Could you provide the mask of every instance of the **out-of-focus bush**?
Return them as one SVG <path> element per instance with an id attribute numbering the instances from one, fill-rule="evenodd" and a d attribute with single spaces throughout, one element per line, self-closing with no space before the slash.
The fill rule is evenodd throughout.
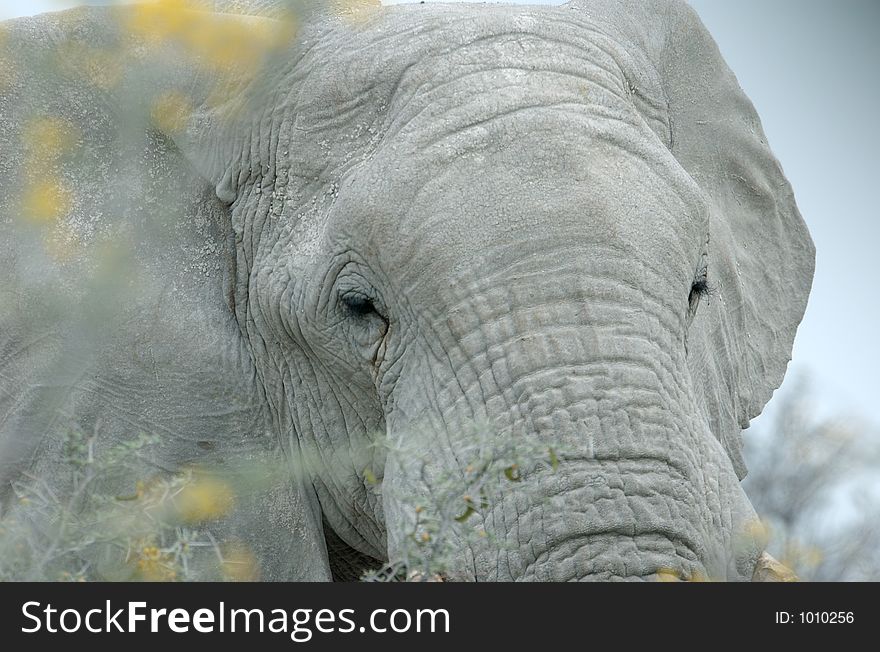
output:
<path id="1" fill-rule="evenodd" d="M 251 553 L 236 542 L 217 542 L 204 526 L 225 516 L 233 509 L 244 475 L 219 475 L 194 468 L 137 482 L 131 495 L 111 495 L 106 490 L 108 482 L 121 475 L 141 473 L 156 439 L 145 435 L 100 452 L 95 438 L 73 430 L 63 445 L 63 479 L 54 478 L 52 483 L 27 475 L 14 484 L 14 499 L 0 523 L 0 580 L 61 581 L 118 580 L 169 581 L 211 580 L 258 580 L 260 572 Z"/>
<path id="2" fill-rule="evenodd" d="M 782 396 L 768 422 L 746 431 L 746 455 L 749 471 L 744 486 L 770 536 L 769 552 L 795 571 L 801 579 L 819 581 L 880 580 L 880 435 L 854 418 L 818 418 L 814 402 L 805 380 L 799 379 Z"/>
<path id="3" fill-rule="evenodd" d="M 261 573 L 256 555 L 239 541 L 216 540 L 210 526 L 234 511 L 239 496 L 245 497 L 254 489 L 302 474 L 308 476 L 324 466 L 317 460 L 279 463 L 264 457 L 222 471 L 194 467 L 174 473 L 161 472 L 149 479 L 135 482 L 133 492 L 119 495 L 107 492 L 120 476 L 141 477 L 151 463 L 158 440 L 146 434 L 114 447 L 101 449 L 95 436 L 72 430 L 63 446 L 62 478 L 55 477 L 51 483 L 27 474 L 14 484 L 14 498 L 0 524 L 0 581 L 133 581 L 258 580 Z M 465 541 L 503 551 L 505 542 L 495 538 L 486 517 L 513 485 L 520 493 L 529 491 L 531 472 L 554 472 L 565 455 L 545 446 L 521 444 L 483 432 L 459 452 L 465 466 L 426 480 L 424 452 L 415 447 L 387 452 L 405 456 L 415 484 L 421 483 L 425 491 L 398 497 L 412 518 L 399 559 L 363 575 L 366 581 L 441 580 Z M 368 484 L 380 482 L 367 465 L 363 473 Z"/>

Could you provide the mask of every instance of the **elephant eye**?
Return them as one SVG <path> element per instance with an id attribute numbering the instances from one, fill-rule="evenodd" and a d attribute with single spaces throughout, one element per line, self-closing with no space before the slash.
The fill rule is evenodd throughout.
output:
<path id="1" fill-rule="evenodd" d="M 343 304 L 353 315 L 362 316 L 377 312 L 374 305 L 373 301 L 369 298 L 363 295 L 357 294 L 346 294 L 341 299 Z"/>
<path id="2" fill-rule="evenodd" d="M 691 286 L 688 298 L 689 307 L 691 312 L 695 312 L 701 299 L 705 297 L 709 297 L 713 296 L 715 292 L 715 288 L 710 285 L 705 275 L 694 280 Z"/>

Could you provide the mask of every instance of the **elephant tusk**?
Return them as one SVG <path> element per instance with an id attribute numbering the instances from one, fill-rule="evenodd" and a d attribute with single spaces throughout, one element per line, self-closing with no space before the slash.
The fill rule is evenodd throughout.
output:
<path id="1" fill-rule="evenodd" d="M 416 570 L 408 573 L 406 580 L 408 582 L 447 582 L 447 579 L 445 575 L 440 573 L 435 573 L 427 575 L 420 571 Z"/>
<path id="2" fill-rule="evenodd" d="M 799 582 L 800 580 L 794 572 L 764 551 L 758 558 L 752 577 L 752 582 Z"/>

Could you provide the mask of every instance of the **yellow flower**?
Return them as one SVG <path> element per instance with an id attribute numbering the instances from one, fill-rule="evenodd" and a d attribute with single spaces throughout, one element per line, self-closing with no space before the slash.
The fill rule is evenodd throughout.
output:
<path id="1" fill-rule="evenodd" d="M 138 557 L 136 565 L 137 575 L 141 580 L 151 582 L 157 582 L 174 581 L 177 577 L 177 572 L 174 565 L 174 560 L 171 554 L 162 551 L 157 547 L 153 545 L 144 545 L 138 552 Z"/>
<path id="2" fill-rule="evenodd" d="M 813 546 L 809 546 L 803 550 L 804 563 L 812 567 L 818 566 L 822 561 L 824 556 L 823 552 L 820 548 Z"/>
<path id="3" fill-rule="evenodd" d="M 792 541 L 786 545 L 781 562 L 783 566 L 793 568 L 805 566 L 808 567 L 815 567 L 819 565 L 823 558 L 823 553 L 818 547 L 802 545 L 796 541 Z"/>
<path id="4" fill-rule="evenodd" d="M 697 583 L 709 582 L 710 580 L 708 576 L 701 572 L 695 571 L 687 580 L 688 582 Z"/>
<path id="5" fill-rule="evenodd" d="M 770 525 L 759 519 L 750 522 L 747 526 L 748 533 L 757 538 L 763 538 L 769 536 Z"/>
<path id="6" fill-rule="evenodd" d="M 296 32 L 294 17 L 288 16 L 282 20 L 266 21 L 235 17 L 213 12 L 206 3 L 193 0 L 158 0 L 152 3 L 139 5 L 131 12 L 127 25 L 132 34 L 152 43 L 172 41 L 181 44 L 189 54 L 197 58 L 201 64 L 211 68 L 228 69 L 252 69 L 261 63 L 267 53 L 290 41 Z"/>
<path id="7" fill-rule="evenodd" d="M 656 574 L 658 582 L 680 582 L 681 580 L 680 575 L 677 571 L 673 569 L 664 568 L 658 570 Z"/>
<path id="8" fill-rule="evenodd" d="M 71 41 L 66 41 L 59 46 L 57 54 L 59 68 L 64 71 L 84 78 L 96 87 L 106 90 L 113 88 L 121 81 L 124 72 L 123 57 L 122 52 L 114 52 L 90 47 L 84 44 Z"/>
<path id="9" fill-rule="evenodd" d="M 256 22 L 249 22 L 238 19 L 220 18 L 208 14 L 183 35 L 183 41 L 188 50 L 197 57 L 206 66 L 223 70 L 234 69 L 253 70 L 260 65 L 268 53 L 292 38 L 293 26 L 288 27 L 289 33 L 277 27 L 276 23 Z"/>
<path id="10" fill-rule="evenodd" d="M 69 210 L 71 202 L 71 194 L 58 179 L 47 177 L 30 184 L 25 193 L 22 204 L 23 215 L 28 221 L 38 224 L 46 224 L 55 221 Z"/>
<path id="11" fill-rule="evenodd" d="M 46 163 L 55 162 L 63 153 L 71 148 L 76 140 L 73 128 L 66 121 L 53 117 L 41 117 L 29 121 L 24 128 L 22 136 L 28 158 L 34 163 L 42 167 Z"/>
<path id="12" fill-rule="evenodd" d="M 157 127 L 166 134 L 174 134 L 184 129 L 192 111 L 191 103 L 183 94 L 176 92 L 167 92 L 160 96 L 154 103 L 151 113 L 152 120 Z"/>
<path id="13" fill-rule="evenodd" d="M 150 561 L 158 561 L 161 557 L 161 552 L 158 547 L 154 546 L 144 546 L 141 551 L 141 555 L 142 559 Z"/>
<path id="14" fill-rule="evenodd" d="M 138 4 L 129 16 L 128 27 L 133 33 L 151 41 L 160 41 L 174 35 L 180 34 L 191 26 L 193 20 L 192 11 L 198 7 L 198 3 L 188 0 L 158 0 L 151 3 Z"/>
<path id="15" fill-rule="evenodd" d="M 237 543 L 232 543 L 225 545 L 222 551 L 222 570 L 224 578 L 229 581 L 258 581 L 260 578 L 260 569 L 259 564 L 254 554 L 244 545 Z"/>
<path id="16" fill-rule="evenodd" d="M 175 498 L 175 506 L 178 517 L 186 523 L 195 523 L 220 519 L 233 509 L 235 502 L 235 497 L 231 487 L 221 480 L 208 476 L 196 476 L 193 481 L 186 485 Z"/>
<path id="17" fill-rule="evenodd" d="M 331 0 L 331 4 L 336 14 L 342 16 L 351 23 L 355 24 L 364 23 L 373 15 L 377 9 L 381 8 L 381 0 Z"/>

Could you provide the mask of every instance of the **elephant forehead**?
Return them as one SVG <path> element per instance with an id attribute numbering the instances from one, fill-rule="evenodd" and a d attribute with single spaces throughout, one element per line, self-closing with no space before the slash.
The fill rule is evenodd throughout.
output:
<path id="1" fill-rule="evenodd" d="M 438 175 L 441 169 L 469 166 L 456 181 L 484 198 L 496 199 L 500 192 L 487 193 L 479 165 L 488 161 L 507 169 L 518 166 L 524 174 L 577 177 L 591 160 L 593 172 L 610 160 L 601 153 L 603 141 L 649 162 L 656 169 L 665 166 L 668 180 L 678 172 L 667 146 L 665 111 L 639 105 L 662 95 L 655 72 L 623 38 L 610 19 L 554 7 L 409 5 L 387 8 L 365 24 L 352 25 L 339 18 L 305 37 L 293 118 L 281 126 L 293 125 L 276 161 L 290 161 L 290 173 L 310 184 L 315 180 L 333 186 L 345 210 L 360 215 L 372 205 L 386 215 L 390 204 L 406 204 L 419 189 Z M 577 148 L 590 141 L 598 143 L 586 159 L 567 146 L 574 141 Z M 686 196 L 697 194 L 689 179 L 671 179 Z M 498 181 L 521 179 L 519 173 Z"/>
<path id="2" fill-rule="evenodd" d="M 615 29 L 602 25 L 601 21 L 556 8 L 488 5 L 445 6 L 410 5 L 387 8 L 365 24 L 352 24 L 340 18 L 319 24 L 303 36 L 294 72 L 296 91 L 288 98 L 292 140 L 281 143 L 296 159 L 292 169 L 319 171 L 351 165 L 377 145 L 400 136 L 427 144 L 449 135 L 461 134 L 466 126 L 476 126 L 500 114 L 530 106 L 561 106 L 590 108 L 618 121 L 643 122 L 635 104 L 662 95 L 649 67 L 633 53 L 636 49 L 621 42 Z M 663 112 L 651 111 L 650 123 L 666 121 Z M 662 135 L 665 127 L 650 127 Z"/>
<path id="3" fill-rule="evenodd" d="M 339 17 L 322 20 L 305 28 L 292 51 L 255 84 L 253 123 L 244 132 L 241 176 L 258 179 L 273 175 L 276 195 L 284 198 L 284 207 L 272 212 L 283 219 L 271 222 L 275 228 L 288 229 L 291 222 L 310 225 L 316 234 L 345 185 L 358 186 L 366 163 L 387 156 L 382 175 L 403 175 L 407 160 L 422 151 L 438 165 L 491 143 L 500 126 L 531 111 L 557 111 L 591 117 L 593 127 L 612 122 L 629 125 L 662 148 L 668 144 L 668 126 L 662 96 L 655 72 L 607 17 L 544 6 L 458 5 L 410 5 L 386 7 L 361 24 Z"/>
<path id="4" fill-rule="evenodd" d="M 389 147 L 358 170 L 343 187 L 331 216 L 335 234 L 346 242 L 356 242 L 367 251 L 375 252 L 389 276 L 415 282 L 444 282 L 458 276 L 492 272 L 530 254 L 542 258 L 540 264 L 558 263 L 573 248 L 580 248 L 582 256 L 595 257 L 601 249 L 612 249 L 633 261 L 634 267 L 648 265 L 676 283 L 685 283 L 693 273 L 708 226 L 708 211 L 692 181 L 677 165 L 664 148 L 634 134 L 629 137 L 614 129 L 588 135 L 588 120 L 575 114 L 526 113 L 480 148 L 473 148 L 458 157 L 447 157 L 442 145 L 404 157 Z M 589 260 L 579 263 L 587 271 Z"/>

